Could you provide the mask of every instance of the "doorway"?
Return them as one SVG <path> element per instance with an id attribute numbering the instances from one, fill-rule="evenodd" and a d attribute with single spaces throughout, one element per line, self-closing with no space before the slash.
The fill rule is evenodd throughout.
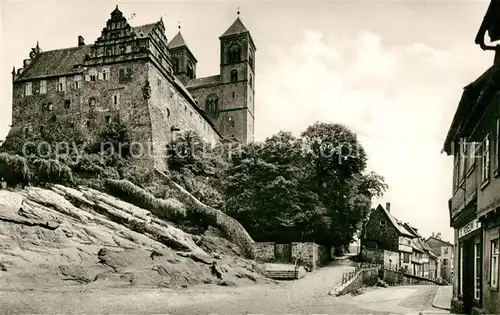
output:
<path id="1" fill-rule="evenodd" d="M 463 302 L 464 308 L 463 310 L 465 314 L 471 314 L 473 305 L 474 293 L 474 281 L 475 283 L 474 274 L 474 263 L 475 259 L 474 254 L 474 245 L 473 240 L 467 240 L 463 242 L 463 282 L 462 286 L 463 290 Z"/>

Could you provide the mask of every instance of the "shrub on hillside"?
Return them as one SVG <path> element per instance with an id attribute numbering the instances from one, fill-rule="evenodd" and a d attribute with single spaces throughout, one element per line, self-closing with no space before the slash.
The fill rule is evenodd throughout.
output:
<path id="1" fill-rule="evenodd" d="M 27 185 L 31 177 L 31 173 L 27 163 L 26 159 L 18 155 L 11 155 L 7 153 L 0 153 L 0 178 L 6 181 L 9 185 L 14 186 L 20 184 L 24 186 Z"/>
<path id="2" fill-rule="evenodd" d="M 167 220 L 176 221 L 186 216 L 186 211 L 182 204 L 173 199 L 161 199 L 155 197 L 150 193 L 127 180 L 119 180 L 107 179 L 104 184 L 106 191 L 110 194 L 123 200 L 131 203 L 137 206 L 151 211 L 160 218 Z"/>
<path id="3" fill-rule="evenodd" d="M 34 182 L 37 184 L 46 184 L 51 183 L 55 184 L 72 185 L 74 184 L 74 180 L 73 175 L 71 170 L 68 166 L 61 163 L 57 160 L 51 159 L 47 160 L 41 159 L 36 159 L 32 165 L 34 176 Z"/>
<path id="4" fill-rule="evenodd" d="M 142 188 L 145 188 L 152 185 L 155 181 L 156 175 L 152 169 L 144 167 L 133 164 L 131 164 L 123 168 L 123 177 L 127 180 L 136 185 Z"/>

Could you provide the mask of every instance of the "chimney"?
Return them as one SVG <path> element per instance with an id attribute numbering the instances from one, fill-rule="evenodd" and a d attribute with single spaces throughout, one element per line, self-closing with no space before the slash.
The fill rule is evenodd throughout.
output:
<path id="1" fill-rule="evenodd" d="M 78 37 L 78 46 L 82 46 L 85 45 L 84 39 L 80 34 Z"/>
<path id="2" fill-rule="evenodd" d="M 389 213 L 390 211 L 390 202 L 386 202 L 386 209 Z"/>
<path id="3" fill-rule="evenodd" d="M 439 239 L 441 239 L 441 233 L 440 232 L 436 234 L 436 238 Z"/>
<path id="4" fill-rule="evenodd" d="M 435 233 L 433 231 L 432 233 L 432 237 L 435 237 Z"/>

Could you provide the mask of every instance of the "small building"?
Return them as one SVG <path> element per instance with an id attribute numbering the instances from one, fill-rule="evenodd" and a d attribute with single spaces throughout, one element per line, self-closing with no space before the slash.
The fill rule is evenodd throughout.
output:
<path id="1" fill-rule="evenodd" d="M 390 203 L 387 203 L 385 208 L 379 205 L 371 212 L 369 220 L 364 227 L 361 239 L 361 253 L 364 258 L 370 257 L 373 252 L 381 252 L 384 258 L 375 258 L 380 256 L 377 254 L 370 259 L 382 261 L 387 265 L 391 265 L 393 267 L 410 269 L 411 265 L 412 245 L 411 241 L 414 235 L 406 229 L 401 222 L 394 218 L 390 212 Z"/>
<path id="2" fill-rule="evenodd" d="M 438 278 L 440 278 L 451 284 L 452 282 L 453 261 L 454 257 L 453 252 L 453 244 L 450 243 L 441 239 L 441 233 L 434 234 L 425 241 L 427 245 L 431 248 L 433 254 L 438 257 Z"/>

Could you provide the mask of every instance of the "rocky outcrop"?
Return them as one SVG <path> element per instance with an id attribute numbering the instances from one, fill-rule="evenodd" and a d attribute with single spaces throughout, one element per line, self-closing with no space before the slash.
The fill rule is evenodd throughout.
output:
<path id="1" fill-rule="evenodd" d="M 242 225 L 238 221 L 219 210 L 210 207 L 204 204 L 182 187 L 173 181 L 165 174 L 156 168 L 155 170 L 160 177 L 179 193 L 178 197 L 183 202 L 200 215 L 206 218 L 213 225 L 223 231 L 228 239 L 239 246 L 242 250 L 245 257 L 253 259 L 255 255 L 254 250 L 254 241 Z"/>
<path id="2" fill-rule="evenodd" d="M 267 281 L 262 274 L 262 268 L 257 264 L 240 257 L 239 247 L 214 233 L 212 228 L 210 235 L 193 236 L 158 218 L 148 211 L 96 190 L 83 187 L 76 189 L 56 185 L 49 189 L 31 187 L 23 191 L 12 191 L 0 190 L 0 288 L 11 288 L 61 286 L 70 283 L 95 286 L 104 285 L 150 285 L 166 287 L 183 287 L 195 284 L 213 283 L 217 284 Z M 214 275 L 211 270 L 214 264 L 220 267 L 221 274 Z"/>

